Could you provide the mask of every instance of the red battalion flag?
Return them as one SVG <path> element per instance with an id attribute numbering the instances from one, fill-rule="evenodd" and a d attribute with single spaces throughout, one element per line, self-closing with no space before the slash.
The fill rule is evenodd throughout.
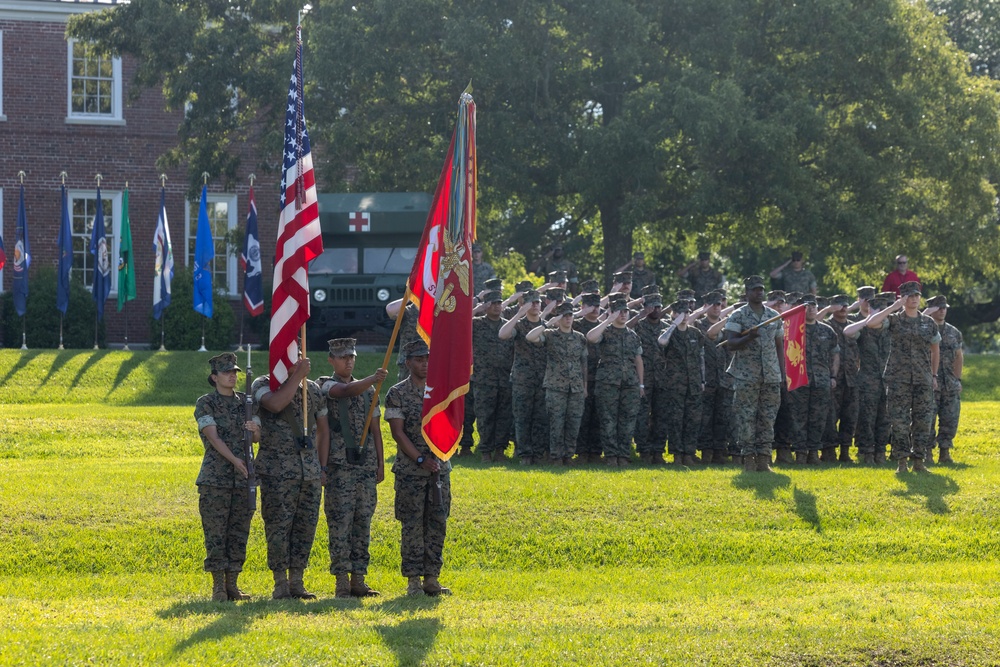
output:
<path id="1" fill-rule="evenodd" d="M 465 395 L 468 391 L 472 365 L 472 335 L 473 283 L 471 269 L 471 245 L 476 237 L 476 198 L 477 188 L 475 103 L 468 90 L 460 97 L 458 119 L 445 164 L 442 170 L 408 284 L 411 300 L 418 310 L 417 331 L 429 346 L 428 372 L 422 411 L 422 431 L 426 442 L 438 457 L 448 460 L 457 448 L 463 432 Z"/>
<path id="2" fill-rule="evenodd" d="M 782 313 L 782 318 L 784 322 L 784 359 L 787 387 L 790 392 L 808 384 L 805 349 L 805 304 L 802 304 Z"/>
<path id="3" fill-rule="evenodd" d="M 281 210 L 278 227 L 273 283 L 269 360 L 271 390 L 275 391 L 289 377 L 289 369 L 299 358 L 298 337 L 310 315 L 310 298 L 308 286 L 308 263 L 323 253 L 323 248 L 309 138 L 306 129 L 303 104 L 302 47 L 301 26 L 296 28 L 296 55 L 287 98 L 283 167 L 280 202 Z"/>

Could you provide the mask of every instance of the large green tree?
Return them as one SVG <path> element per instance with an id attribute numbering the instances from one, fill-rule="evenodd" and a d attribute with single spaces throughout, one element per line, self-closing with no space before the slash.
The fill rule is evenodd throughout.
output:
<path id="1" fill-rule="evenodd" d="M 727 256 L 732 274 L 765 271 L 792 247 L 806 248 L 827 290 L 880 280 L 895 253 L 906 252 L 925 278 L 960 289 L 998 275 L 999 244 L 996 214 L 998 91 L 992 79 L 972 76 L 966 53 L 955 47 L 933 11 L 905 0 L 623 0 L 326 0 L 316 3 L 305 21 L 307 110 L 326 189 L 393 190 L 433 188 L 454 121 L 457 96 L 471 78 L 479 109 L 481 234 L 496 253 L 512 248 L 532 257 L 545 241 L 562 240 L 589 270 L 609 272 L 627 259 L 637 237 L 662 265 L 677 263 L 702 244 Z M 164 86 L 170 104 L 190 103 L 180 145 L 169 159 L 190 158 L 194 180 L 209 163 L 231 171 L 242 140 L 274 141 L 262 128 L 280 129 L 279 107 L 290 57 L 294 3 L 280 1 L 134 0 L 130 5 L 73 20 L 70 32 L 140 59 L 139 84 Z M 587 252 L 596 237 L 602 252 Z"/>

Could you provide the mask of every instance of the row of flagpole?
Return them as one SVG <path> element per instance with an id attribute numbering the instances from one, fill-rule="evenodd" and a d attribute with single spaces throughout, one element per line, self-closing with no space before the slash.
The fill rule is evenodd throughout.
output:
<path id="1" fill-rule="evenodd" d="M 96 307 L 94 349 L 99 349 L 99 324 L 104 315 L 104 306 L 111 289 L 111 253 L 108 243 L 101 184 L 104 177 L 98 173 L 94 177 L 97 182 L 95 211 L 88 250 L 93 257 L 93 276 L 91 290 Z M 166 209 L 165 186 L 167 175 L 161 174 L 160 206 L 153 244 L 154 256 L 153 318 L 161 321 L 160 349 L 165 350 L 164 311 L 171 301 L 171 284 L 174 273 L 173 255 Z M 29 291 L 28 272 L 32 261 L 25 203 L 24 171 L 19 171 L 19 201 L 11 268 L 13 272 L 12 293 L 15 311 L 22 320 L 22 350 L 27 350 L 26 317 Z M 199 210 L 194 263 L 194 309 L 210 320 L 213 313 L 211 264 L 216 254 L 207 215 L 207 174 L 203 174 L 204 179 Z M 126 181 L 121 203 L 121 218 L 118 233 L 118 275 L 117 310 L 124 313 L 124 350 L 129 350 L 127 303 L 136 299 L 134 252 L 129 211 L 129 187 Z M 253 317 L 263 313 L 261 262 L 253 188 L 255 175 L 251 174 L 247 228 L 240 261 L 244 271 L 244 305 Z M 66 185 L 67 171 L 61 174 L 61 218 L 57 241 L 58 258 L 56 307 L 60 314 L 59 350 L 64 349 L 64 319 L 69 306 L 71 274 L 73 266 L 73 238 Z M 7 260 L 3 238 L 0 234 L 0 269 L 4 268 Z M 243 318 L 241 314 L 240 327 L 240 350 L 243 343 Z M 205 351 L 203 323 L 201 351 Z"/>

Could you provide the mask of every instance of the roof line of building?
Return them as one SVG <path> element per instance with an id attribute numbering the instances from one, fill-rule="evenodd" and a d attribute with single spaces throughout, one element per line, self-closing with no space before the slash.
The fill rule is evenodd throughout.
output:
<path id="1" fill-rule="evenodd" d="M 65 22 L 70 15 L 101 10 L 128 3 L 122 0 L 0 0 L 0 19 L 30 21 L 57 22 Z"/>

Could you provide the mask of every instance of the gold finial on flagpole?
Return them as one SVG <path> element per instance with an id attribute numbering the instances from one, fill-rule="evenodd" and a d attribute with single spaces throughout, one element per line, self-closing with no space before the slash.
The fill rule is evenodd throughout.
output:
<path id="1" fill-rule="evenodd" d="M 66 180 L 68 176 L 67 172 L 65 171 L 61 171 L 59 175 L 61 179 L 62 185 L 65 186 Z"/>
<path id="2" fill-rule="evenodd" d="M 128 181 L 126 181 L 125 184 L 125 190 L 128 190 Z"/>
<path id="3" fill-rule="evenodd" d="M 248 177 L 250 184 L 251 187 L 253 187 L 254 181 L 256 179 L 256 175 L 254 173 L 250 173 Z"/>
<path id="4" fill-rule="evenodd" d="M 159 177 L 161 181 L 161 187 L 165 187 L 165 183 L 168 178 L 166 174 L 165 173 L 161 173 Z"/>
<path id="5" fill-rule="evenodd" d="M 20 184 L 23 185 L 25 177 L 26 177 L 26 172 L 23 170 L 19 170 L 18 175 L 20 180 Z"/>
<path id="6" fill-rule="evenodd" d="M 210 176 L 211 175 L 207 172 L 203 172 L 202 174 L 203 180 L 203 184 L 207 186 L 207 182 Z"/>
<path id="7" fill-rule="evenodd" d="M 103 179 L 103 175 L 99 173 L 98 172 L 95 176 L 95 180 L 97 181 L 98 189 L 100 186 L 101 182 Z"/>
<path id="8" fill-rule="evenodd" d="M 472 80 L 471 78 L 466 88 L 463 92 L 463 94 L 467 94 L 471 95 L 473 90 L 472 84 Z"/>

